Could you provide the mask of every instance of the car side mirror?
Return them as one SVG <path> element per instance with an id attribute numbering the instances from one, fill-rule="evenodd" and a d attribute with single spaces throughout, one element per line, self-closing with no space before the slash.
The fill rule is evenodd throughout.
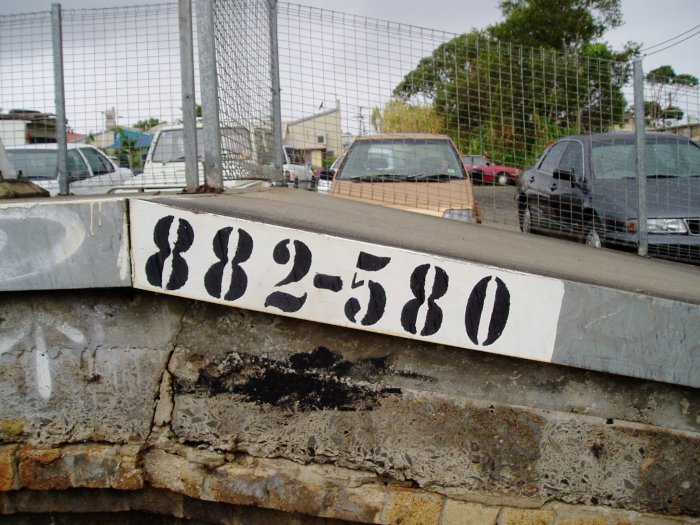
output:
<path id="1" fill-rule="evenodd" d="M 556 179 L 569 181 L 575 183 L 576 179 L 573 169 L 555 169 L 552 176 Z"/>

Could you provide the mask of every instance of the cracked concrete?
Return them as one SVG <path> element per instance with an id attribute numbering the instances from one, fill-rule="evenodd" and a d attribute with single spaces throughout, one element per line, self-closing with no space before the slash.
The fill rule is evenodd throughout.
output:
<path id="1" fill-rule="evenodd" d="M 120 291 L 112 295 L 110 301 L 103 301 L 101 293 L 72 291 L 33 294 L 5 293 L 0 300 L 0 339 L 12 342 L 0 358 L 0 396 L 3 408 L 2 419 L 21 422 L 22 429 L 21 440 L 55 444 L 88 441 L 123 443 L 144 440 L 151 431 L 155 401 L 172 341 L 187 303 L 183 301 L 162 302 L 158 296 Z M 48 348 L 44 359 L 38 350 L 36 336 L 18 337 L 25 333 L 35 333 L 35 326 L 42 326 L 42 344 Z M 50 390 L 48 399 L 40 387 L 41 372 Z M 18 440 L 17 436 L 4 434 L 0 428 L 0 438 L 6 441 Z"/>
<path id="2" fill-rule="evenodd" d="M 374 510 L 364 482 L 350 482 L 357 475 L 373 487 L 382 480 L 415 490 L 459 500 L 537 507 L 553 502 L 689 516 L 699 516 L 700 395 L 696 389 L 620 377 L 433 345 L 142 292 L 111 290 L 98 292 L 60 292 L 5 294 L 0 298 L 0 395 L 4 403 L 0 424 L 0 444 L 62 446 L 77 442 L 138 445 L 134 468 L 145 468 L 146 482 L 199 499 L 202 495 L 235 504 L 264 504 L 279 510 L 323 515 L 324 506 L 338 510 L 329 501 L 302 497 L 321 471 L 360 491 L 352 493 Z M 51 396 L 43 398 L 36 385 L 37 347 L 33 328 L 42 325 L 51 381 Z M 388 512 L 387 487 L 381 483 L 380 512 Z M 306 489 L 295 482 L 293 473 L 303 466 Z M 97 465 L 109 464 L 112 452 L 99 453 Z M 324 497 L 334 499 L 338 488 L 323 488 Z M 292 492 L 308 504 L 291 502 Z M 283 462 L 288 468 L 283 475 L 276 472 Z"/>

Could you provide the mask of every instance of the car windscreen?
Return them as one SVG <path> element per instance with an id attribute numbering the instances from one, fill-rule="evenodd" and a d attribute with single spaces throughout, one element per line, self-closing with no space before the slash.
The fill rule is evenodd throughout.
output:
<path id="1" fill-rule="evenodd" d="M 21 171 L 23 177 L 36 180 L 45 179 L 56 179 L 58 171 L 57 150 L 17 150 L 7 149 L 6 152 L 8 158 L 15 168 L 18 175 Z"/>
<path id="2" fill-rule="evenodd" d="M 452 178 L 464 178 L 460 160 L 448 140 L 430 139 L 391 139 L 389 140 L 368 140 L 355 143 L 347 154 L 348 156 L 338 176 L 341 179 L 356 179 L 375 176 L 384 177 L 392 177 L 398 180 L 402 178 L 412 178 L 422 176 L 448 176 Z"/>
<path id="3" fill-rule="evenodd" d="M 645 171 L 647 177 L 666 178 L 700 177 L 700 147 L 690 142 L 664 139 L 647 138 L 645 146 Z M 609 140 L 593 143 L 591 155 L 591 168 L 595 179 L 620 179 L 636 177 L 636 149 L 634 141 L 627 140 Z"/>
<path id="4" fill-rule="evenodd" d="M 303 153 L 301 151 L 289 146 L 285 146 L 284 150 L 286 158 L 287 159 L 285 163 L 296 165 L 305 165 L 306 163 L 304 159 Z"/>
<path id="5" fill-rule="evenodd" d="M 166 130 L 161 133 L 154 147 L 151 161 L 164 163 L 171 162 L 185 162 L 185 151 L 184 132 L 181 128 L 173 130 Z M 221 128 L 222 155 L 225 159 L 228 155 L 237 159 L 252 159 L 252 150 L 249 132 L 244 128 Z M 203 158 L 204 147 L 202 129 L 197 129 L 197 146 L 199 160 Z"/>

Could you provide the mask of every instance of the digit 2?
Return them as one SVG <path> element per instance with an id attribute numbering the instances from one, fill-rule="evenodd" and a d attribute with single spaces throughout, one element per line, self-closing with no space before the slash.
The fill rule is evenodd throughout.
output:
<path id="1" fill-rule="evenodd" d="M 312 254 L 307 245 L 300 241 L 296 240 L 293 242 L 295 249 L 295 253 L 292 268 L 289 274 L 275 285 L 277 287 L 292 283 L 301 281 L 308 273 L 310 269 L 312 261 Z M 299 311 L 303 307 L 309 294 L 305 293 L 298 297 L 285 292 L 275 291 L 266 298 L 265 307 L 272 306 L 286 313 L 290 313 Z M 286 265 L 290 259 L 290 252 L 288 246 L 290 239 L 285 239 L 277 244 L 273 251 L 273 258 L 276 263 L 282 265 Z"/>

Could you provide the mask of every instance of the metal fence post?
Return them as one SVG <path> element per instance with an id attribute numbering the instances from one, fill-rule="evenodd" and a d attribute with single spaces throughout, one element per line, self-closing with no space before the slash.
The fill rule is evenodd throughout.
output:
<path id="1" fill-rule="evenodd" d="M 202 102 L 202 128 L 204 151 L 204 167 L 205 185 L 216 191 L 223 190 L 223 180 L 221 146 L 221 134 L 219 120 L 218 85 L 217 74 L 214 17 L 214 0 L 197 0 L 197 21 L 200 81 Z"/>
<path id="2" fill-rule="evenodd" d="M 64 82 L 62 36 L 62 20 L 61 5 L 58 3 L 53 3 L 51 7 L 52 40 L 54 75 L 55 104 L 56 116 L 56 136 L 58 160 L 58 172 L 59 194 L 66 195 L 69 193 L 69 175 L 67 171 L 67 153 L 66 116 Z"/>
<path id="3" fill-rule="evenodd" d="M 275 174 L 278 179 L 272 182 L 281 182 L 283 180 L 283 166 L 284 162 L 283 157 L 282 131 L 281 108 L 281 92 L 279 68 L 278 34 L 277 19 L 277 0 L 270 0 L 270 51 L 271 55 L 270 59 L 271 77 L 272 84 L 271 88 L 272 94 L 272 143 L 274 154 L 274 160 Z"/>
<path id="4" fill-rule="evenodd" d="M 195 95 L 194 63 L 193 54 L 192 17 L 191 0 L 179 0 L 178 7 L 181 77 L 182 99 L 182 108 L 184 139 L 186 176 L 185 177 L 186 183 L 185 192 L 193 192 L 199 184 L 198 159 L 196 128 Z"/>
<path id="5" fill-rule="evenodd" d="M 641 58 L 636 58 L 633 64 L 634 98 L 635 118 L 636 169 L 637 183 L 637 203 L 638 211 L 637 218 L 638 240 L 638 254 L 641 256 L 646 256 L 648 252 L 648 239 L 646 193 L 645 139 L 644 88 L 644 78 Z"/>

